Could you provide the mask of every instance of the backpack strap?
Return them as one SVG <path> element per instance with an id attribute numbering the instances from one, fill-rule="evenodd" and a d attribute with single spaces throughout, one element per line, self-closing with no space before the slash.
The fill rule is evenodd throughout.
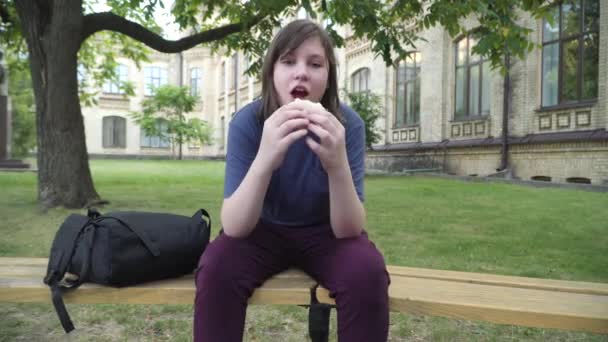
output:
<path id="1" fill-rule="evenodd" d="M 95 218 L 94 224 L 97 225 L 104 220 L 112 219 L 118 222 L 124 227 L 128 229 L 135 234 L 148 250 L 153 256 L 159 256 L 160 252 L 159 248 L 155 245 L 145 233 L 145 232 L 135 229 L 125 222 L 119 218 L 109 215 L 99 216 L 96 220 Z"/>
<path id="2" fill-rule="evenodd" d="M 46 275 L 43 280 L 45 284 L 50 285 L 53 283 L 61 281 L 64 275 L 67 270 L 76 246 L 76 241 L 83 228 L 85 228 L 89 222 L 89 218 L 87 216 L 71 214 L 60 227 L 54 239 L 49 257 L 49 262 Z"/>
<path id="3" fill-rule="evenodd" d="M 90 260 L 92 252 L 92 247 L 96 229 L 96 225 L 89 221 L 81 232 L 86 236 L 81 240 L 85 245 L 85 253 L 82 266 L 77 280 L 72 280 L 64 278 L 59 282 L 55 283 L 51 286 L 52 299 L 54 307 L 57 313 L 62 326 L 67 334 L 68 333 L 75 329 L 73 323 L 65 306 L 62 295 L 66 292 L 75 289 L 84 283 L 85 280 L 88 279 L 90 268 Z"/>
<path id="4" fill-rule="evenodd" d="M 96 208 L 92 207 L 88 207 L 90 208 L 87 208 L 87 216 L 91 219 L 93 220 L 98 218 L 98 217 L 102 215 L 100 213 Z"/>
<path id="5" fill-rule="evenodd" d="M 207 218 L 206 222 L 207 220 L 208 229 L 211 230 L 211 218 L 209 214 L 206 210 L 201 208 L 192 216 L 193 222 L 195 224 L 197 224 L 201 222 L 201 221 L 205 221 L 203 219 L 203 217 L 205 217 Z"/>
<path id="6" fill-rule="evenodd" d="M 64 285 L 60 284 L 66 272 L 75 249 L 76 241 L 83 228 L 87 227 L 90 221 L 87 216 L 71 214 L 60 227 L 53 242 L 49 258 L 49 263 L 47 269 L 47 273 L 43 280 L 50 288 L 53 305 L 63 327 L 66 333 L 68 333 L 74 330 L 74 326 L 67 311 L 62 297 Z M 77 281 L 67 286 L 70 288 L 75 288 L 81 284 L 84 278 L 80 277 Z"/>
<path id="7" fill-rule="evenodd" d="M 62 290 L 58 284 L 59 283 L 54 283 L 50 286 L 51 290 L 51 294 L 53 305 L 63 328 L 66 333 L 69 333 L 75 329 L 73 323 L 65 306 L 62 295 Z"/>

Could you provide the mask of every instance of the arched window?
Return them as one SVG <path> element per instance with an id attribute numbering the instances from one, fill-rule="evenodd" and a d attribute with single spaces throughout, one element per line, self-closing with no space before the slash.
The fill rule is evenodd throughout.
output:
<path id="1" fill-rule="evenodd" d="M 360 68 L 354 72 L 351 76 L 351 92 L 355 93 L 360 92 L 364 92 L 368 91 L 369 87 L 369 78 L 370 68 Z"/>
<path id="2" fill-rule="evenodd" d="M 420 82 L 421 56 L 421 52 L 413 52 L 404 60 L 398 63 L 396 74 L 396 86 L 395 127 L 411 125 L 418 125 L 420 118 Z"/>
<path id="3" fill-rule="evenodd" d="M 455 102 L 454 119 L 461 119 L 489 115 L 490 111 L 491 88 L 490 85 L 490 62 L 473 53 L 472 51 L 477 42 L 474 38 L 467 36 L 458 41 L 455 45 L 456 82 L 455 85 Z"/>
<path id="4" fill-rule="evenodd" d="M 125 118 L 117 116 L 107 116 L 103 117 L 102 132 L 102 146 L 105 148 L 126 148 L 126 122 Z"/>

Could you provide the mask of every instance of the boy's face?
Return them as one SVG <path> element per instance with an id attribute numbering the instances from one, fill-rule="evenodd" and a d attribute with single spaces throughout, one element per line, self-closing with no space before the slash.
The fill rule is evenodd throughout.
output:
<path id="1" fill-rule="evenodd" d="M 328 82 L 329 64 L 323 46 L 319 37 L 310 37 L 294 50 L 279 57 L 274 65 L 273 76 L 273 84 L 279 99 L 279 105 L 282 106 L 295 100 L 296 98 L 305 99 L 315 102 L 319 102 L 322 98 L 326 90 Z"/>

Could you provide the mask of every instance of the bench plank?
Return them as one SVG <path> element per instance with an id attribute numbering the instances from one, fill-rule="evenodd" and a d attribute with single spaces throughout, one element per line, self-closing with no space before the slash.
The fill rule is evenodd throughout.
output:
<path id="1" fill-rule="evenodd" d="M 391 310 L 412 313 L 535 327 L 553 328 L 608 333 L 608 284 L 553 280 L 413 268 L 397 266 L 387 266 L 391 279 L 389 298 Z M 179 278 L 153 282 L 125 288 L 113 288 L 86 283 L 77 290 L 66 294 L 65 300 L 69 303 L 192 304 L 195 290 L 193 274 Z M 49 288 L 41 282 L 46 270 L 47 258 L 0 258 L 0 302 L 37 302 L 50 303 Z M 310 291 L 317 283 L 301 271 L 288 270 L 268 280 L 250 299 L 250 304 L 286 304 L 305 305 L 310 303 Z M 326 289 L 319 287 L 316 293 L 320 303 L 335 304 Z"/>
<path id="2" fill-rule="evenodd" d="M 481 273 L 450 271 L 418 268 L 398 266 L 386 266 L 391 276 L 395 275 L 418 278 L 442 280 L 468 283 L 535 289 L 579 293 L 606 295 L 608 296 L 608 284 L 576 281 L 570 281 L 547 279 L 498 275 Z"/>
<path id="3" fill-rule="evenodd" d="M 556 291 L 550 286 L 551 290 L 524 288 L 517 286 L 512 287 L 500 283 L 478 284 L 460 280 L 454 281 L 450 279 L 441 280 L 407 276 L 390 273 L 391 283 L 389 290 L 389 301 L 391 310 L 416 314 L 431 315 L 472 320 L 482 320 L 497 323 L 535 327 L 552 328 L 608 333 L 608 295 L 579 293 L 580 287 L 576 287 L 577 291 L 569 292 L 564 289 Z M 334 300 L 330 297 L 327 289 L 319 288 L 317 292 L 318 300 L 323 303 L 334 304 Z M 540 279 L 528 281 L 541 283 Z"/>
<path id="4" fill-rule="evenodd" d="M 95 284 L 85 283 L 75 291 L 69 291 L 65 293 L 64 298 L 65 303 L 97 304 L 193 304 L 195 289 L 193 275 L 187 275 L 179 278 L 156 281 L 129 287 L 121 288 L 108 287 Z M 12 258 L 0 257 L 0 302 L 31 303 L 51 303 L 49 288 L 42 281 L 46 270 L 48 259 L 44 258 Z M 250 304 L 270 304 L 303 305 L 310 304 L 310 291 L 317 283 L 302 271 L 293 269 L 277 275 L 265 282 L 263 287 L 255 291 L 249 301 Z"/>

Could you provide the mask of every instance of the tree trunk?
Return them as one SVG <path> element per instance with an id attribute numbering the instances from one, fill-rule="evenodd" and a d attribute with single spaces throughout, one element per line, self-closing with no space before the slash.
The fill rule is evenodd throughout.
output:
<path id="1" fill-rule="evenodd" d="M 122 33 L 158 51 L 168 53 L 180 52 L 205 42 L 215 41 L 253 26 L 264 19 L 264 15 L 259 15 L 244 22 L 228 24 L 194 34 L 175 41 L 167 41 L 155 33 L 138 24 L 111 12 L 97 13 L 84 16 L 82 0 L 14 0 L 15 5 L 21 24 L 22 34 L 28 44 L 30 67 L 36 104 L 36 117 L 38 173 L 38 199 L 43 208 L 62 206 L 70 208 L 79 208 L 99 201 L 99 197 L 94 187 L 89 167 L 83 119 L 81 111 L 77 85 L 77 53 L 83 41 L 96 32 L 109 30 Z"/>
<path id="2" fill-rule="evenodd" d="M 181 160 L 183 159 L 183 153 L 182 148 L 183 144 L 180 138 L 179 147 L 179 155 L 178 159 Z"/>
<path id="3" fill-rule="evenodd" d="M 98 201 L 99 197 L 94 187 L 89 167 L 83 119 L 81 111 L 77 85 L 77 55 L 81 42 L 83 18 L 80 1 L 66 0 L 42 1 L 23 0 L 16 2 L 18 12 L 21 19 L 23 32 L 28 44 L 30 56 L 30 66 L 36 102 L 36 112 L 38 176 L 38 199 L 43 208 L 62 206 L 69 208 L 81 208 L 93 202 Z"/>

